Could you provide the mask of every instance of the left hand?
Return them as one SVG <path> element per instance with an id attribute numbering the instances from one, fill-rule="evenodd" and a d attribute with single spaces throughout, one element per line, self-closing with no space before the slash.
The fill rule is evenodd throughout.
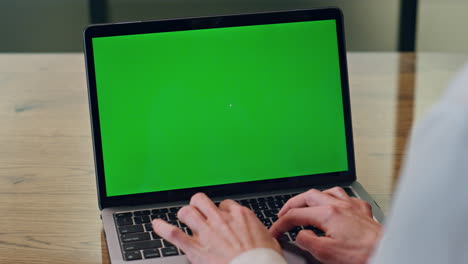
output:
<path id="1" fill-rule="evenodd" d="M 175 245 L 185 252 L 191 263 L 216 264 L 226 264 L 242 253 L 255 248 L 269 248 L 274 250 L 281 255 L 282 253 L 279 243 L 273 237 L 252 211 L 247 208 L 240 205 L 232 200 L 225 200 L 217 207 L 204 193 L 198 193 L 192 197 L 189 205 L 181 208 L 178 213 L 179 220 L 185 223 L 193 232 L 193 236 L 189 236 L 178 228 L 160 219 L 156 219 L 152 222 L 154 231 L 162 237 Z"/>

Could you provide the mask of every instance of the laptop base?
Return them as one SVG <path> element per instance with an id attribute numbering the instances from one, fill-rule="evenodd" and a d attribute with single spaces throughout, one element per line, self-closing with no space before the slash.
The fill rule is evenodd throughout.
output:
<path id="1" fill-rule="evenodd" d="M 188 204 L 188 200 L 176 202 L 136 206 L 128 206 L 107 208 L 102 211 L 102 219 L 104 226 L 109 253 L 112 263 L 160 263 L 173 264 L 189 263 L 187 259 L 184 255 L 170 256 L 163 256 L 162 253 L 159 257 L 146 259 L 142 253 L 141 256 L 142 259 L 130 260 L 125 260 L 126 255 L 121 252 L 123 250 L 121 241 L 122 237 L 117 231 L 118 225 L 115 219 L 115 214 L 128 211 L 150 210 L 154 208 L 176 208 Z M 288 242 L 282 241 L 281 244 L 283 248 L 285 257 L 288 263 L 298 264 L 305 263 L 320 263 L 308 253 L 297 247 L 294 242 Z M 382 223 L 384 217 L 383 213 L 379 207 L 371 197 L 357 181 L 350 184 L 342 184 L 337 186 L 351 189 L 355 196 L 368 202 L 372 207 L 374 217 L 378 222 Z M 239 201 L 247 199 L 288 194 L 302 193 L 312 188 L 302 188 L 280 191 L 248 194 L 217 197 L 210 197 L 215 201 L 221 201 L 225 199 L 233 199 Z M 334 186 L 329 185 L 317 186 L 314 188 L 324 190 Z"/>

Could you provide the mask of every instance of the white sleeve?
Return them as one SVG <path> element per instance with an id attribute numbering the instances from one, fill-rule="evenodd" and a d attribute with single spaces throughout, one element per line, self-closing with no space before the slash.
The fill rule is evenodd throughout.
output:
<path id="1" fill-rule="evenodd" d="M 436 105 L 425 119 L 415 127 L 411 137 L 401 177 L 390 214 L 386 221 L 383 236 L 370 263 L 380 264 L 389 263 L 468 263 L 468 87 L 468 66 L 465 73 L 459 76 L 452 85 L 442 101 Z"/>
<path id="2" fill-rule="evenodd" d="M 278 253 L 272 249 L 268 248 L 257 248 L 245 252 L 233 259 L 229 264 L 249 264 L 253 263 L 258 264 L 286 264 L 285 258 Z"/>

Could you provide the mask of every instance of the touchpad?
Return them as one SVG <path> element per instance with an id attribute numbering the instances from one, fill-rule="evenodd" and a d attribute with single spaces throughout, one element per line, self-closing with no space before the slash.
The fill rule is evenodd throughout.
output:
<path id="1" fill-rule="evenodd" d="M 295 245 L 287 242 L 285 243 L 281 243 L 283 250 L 287 263 L 292 264 L 301 264 L 320 263 L 319 261 L 314 258 L 311 254 L 301 249 Z"/>

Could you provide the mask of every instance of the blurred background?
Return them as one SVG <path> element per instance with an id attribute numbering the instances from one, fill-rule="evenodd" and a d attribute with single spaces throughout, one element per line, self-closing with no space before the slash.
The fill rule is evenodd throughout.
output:
<path id="1" fill-rule="evenodd" d="M 468 34 L 465 19 L 468 9 L 468 0 L 332 0 L 328 1 L 322 0 L 1 0 L 0 5 L 0 33 L 2 37 L 0 43 L 0 52 L 82 52 L 82 31 L 85 26 L 91 23 L 117 22 L 137 20 L 149 20 L 182 17 L 217 15 L 238 13 L 285 10 L 311 8 L 329 6 L 339 6 L 345 13 L 347 46 L 349 51 L 423 51 L 468 52 Z"/>

